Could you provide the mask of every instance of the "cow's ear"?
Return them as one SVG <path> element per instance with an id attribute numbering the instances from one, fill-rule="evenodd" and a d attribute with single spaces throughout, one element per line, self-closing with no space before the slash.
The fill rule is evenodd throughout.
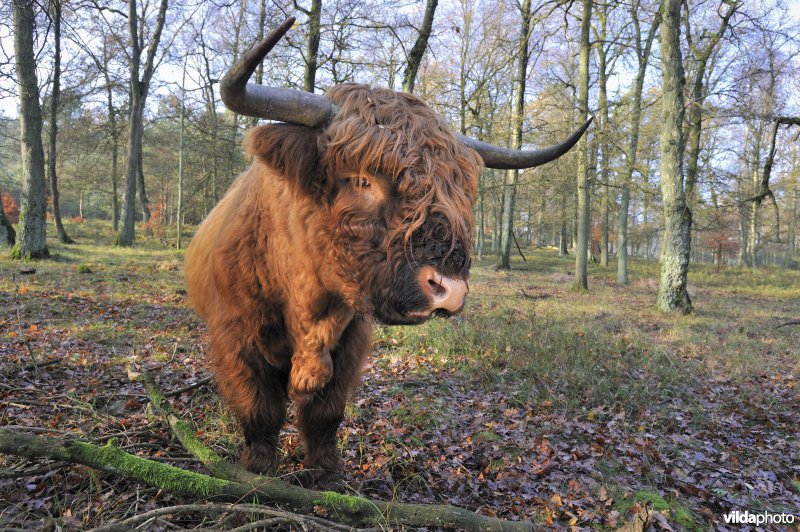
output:
<path id="1" fill-rule="evenodd" d="M 279 123 L 260 126 L 253 128 L 247 133 L 244 143 L 248 157 L 255 157 L 263 163 L 278 171 L 286 180 L 295 185 L 303 192 L 318 198 L 323 194 L 323 179 L 320 171 L 318 142 L 321 134 L 319 130 L 297 125 Z"/>

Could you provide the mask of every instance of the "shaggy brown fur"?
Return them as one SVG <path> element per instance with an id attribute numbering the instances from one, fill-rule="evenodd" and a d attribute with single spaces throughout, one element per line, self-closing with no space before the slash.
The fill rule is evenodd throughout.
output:
<path id="1" fill-rule="evenodd" d="M 191 303 L 207 323 L 211 338 L 210 361 L 221 396 L 240 419 L 245 436 L 244 465 L 255 472 L 275 472 L 277 437 L 285 418 L 287 395 L 298 401 L 298 423 L 306 448 L 305 467 L 327 472 L 339 469 L 335 432 L 341 421 L 347 396 L 358 380 L 363 363 L 371 348 L 371 325 L 374 318 L 387 323 L 416 323 L 423 320 L 410 314 L 428 304 L 414 276 L 421 266 L 431 265 L 444 274 L 464 278 L 468 275 L 472 211 L 481 159 L 475 152 L 463 146 L 440 118 L 415 96 L 350 83 L 332 88 L 326 96 L 340 109 L 333 121 L 321 131 L 287 124 L 264 125 L 250 130 L 244 145 L 255 162 L 235 182 L 199 228 L 186 255 L 186 277 Z"/>

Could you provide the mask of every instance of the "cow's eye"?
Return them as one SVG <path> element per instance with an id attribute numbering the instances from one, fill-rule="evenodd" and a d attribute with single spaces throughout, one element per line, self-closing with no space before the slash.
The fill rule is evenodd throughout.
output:
<path id="1" fill-rule="evenodd" d="M 353 178 L 353 183 L 355 187 L 369 187 L 372 185 L 367 177 L 359 176 L 357 176 Z"/>

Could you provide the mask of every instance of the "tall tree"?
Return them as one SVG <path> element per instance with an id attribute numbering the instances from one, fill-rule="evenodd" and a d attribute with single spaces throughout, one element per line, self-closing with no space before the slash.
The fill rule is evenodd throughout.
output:
<path id="1" fill-rule="evenodd" d="M 57 162 L 58 115 L 60 96 L 61 60 L 61 32 L 62 0 L 50 0 L 51 17 L 53 28 L 54 54 L 49 119 L 49 144 L 47 169 L 49 176 L 53 206 L 53 215 L 59 241 L 68 244 L 75 243 L 67 234 L 63 225 L 60 207 L 60 196 L 58 187 Z"/>
<path id="2" fill-rule="evenodd" d="M 584 135 L 579 141 L 577 162 L 577 227 L 576 250 L 576 286 L 581 289 L 588 289 L 588 274 L 587 269 L 588 249 L 590 237 L 590 202 L 589 183 L 590 179 L 588 135 Z M 590 36 L 590 32 L 593 2 L 589 0 L 583 0 L 583 15 L 581 27 L 581 39 L 579 55 L 579 72 L 578 123 L 584 123 L 588 116 Z"/>
<path id="3" fill-rule="evenodd" d="M 609 181 L 610 167 L 609 108 L 607 92 L 608 78 L 608 61 L 609 57 L 608 30 L 609 4 L 603 4 L 597 12 L 598 26 L 596 30 L 597 42 L 595 47 L 598 58 L 598 101 L 600 120 L 600 149 L 602 154 L 601 165 L 601 177 L 600 182 L 602 187 L 601 200 L 601 221 L 600 264 L 603 268 L 608 266 L 609 252 L 609 230 L 610 208 Z"/>
<path id="4" fill-rule="evenodd" d="M 407 67 L 404 76 L 402 90 L 408 93 L 413 93 L 416 77 L 425 52 L 428 46 L 428 41 L 431 33 L 434 16 L 438 5 L 438 0 L 427 0 L 425 13 L 419 33 L 414 45 L 407 58 Z"/>
<path id="5" fill-rule="evenodd" d="M 312 0 L 310 10 L 300 9 L 307 15 L 309 23 L 309 31 L 306 46 L 305 58 L 306 68 L 304 78 L 304 91 L 314 93 L 316 76 L 318 65 L 318 58 L 321 34 L 321 24 L 322 0 Z"/>
<path id="6" fill-rule="evenodd" d="M 13 252 L 13 257 L 21 259 L 37 259 L 49 256 L 46 238 L 46 204 L 47 187 L 45 177 L 44 153 L 41 136 L 42 130 L 42 114 L 40 106 L 34 47 L 35 14 L 33 8 L 34 0 L 13 0 L 12 8 L 13 14 L 15 58 L 20 104 L 19 123 L 23 185 L 20 217 L 21 229 L 18 241 Z"/>
<path id="7" fill-rule="evenodd" d="M 522 144 L 526 82 L 529 53 L 529 44 L 531 33 L 531 0 L 524 0 L 521 9 L 521 22 L 519 39 L 517 45 L 517 70 L 514 82 L 514 100 L 511 118 L 511 148 L 519 150 Z M 516 189 L 519 173 L 517 169 L 506 170 L 505 184 L 503 195 L 502 224 L 500 228 L 500 242 L 498 268 L 508 270 L 512 267 L 510 263 L 512 241 L 514 236 L 513 231 Z"/>
<path id="8" fill-rule="evenodd" d="M 182 230 L 184 210 L 184 191 L 185 169 L 184 158 L 185 160 L 185 116 L 186 110 L 185 105 L 186 89 L 186 78 L 188 58 L 188 52 L 184 59 L 181 87 L 180 100 L 180 119 L 179 142 L 178 167 L 178 184 L 177 207 L 176 226 L 177 232 L 176 243 L 176 247 L 179 251 L 182 246 Z"/>
<path id="9" fill-rule="evenodd" d="M 139 197 L 142 210 L 143 220 L 146 224 L 150 220 L 151 214 L 149 206 L 149 200 L 147 196 L 143 168 L 143 153 L 140 153 L 138 158 L 137 177 L 137 190 Z M 143 152 L 144 143 L 143 139 L 140 148 Z"/>
<path id="10" fill-rule="evenodd" d="M 257 33 L 256 42 L 261 42 L 264 38 L 264 31 L 266 23 L 266 17 L 267 13 L 266 0 L 260 0 L 259 5 L 259 19 Z M 255 73 L 254 80 L 255 84 L 260 85 L 263 83 L 264 63 L 262 60 L 258 66 Z M 258 125 L 259 118 L 255 117 L 252 117 L 249 122 L 249 126 L 254 127 Z M 234 134 L 238 134 L 235 126 L 234 128 Z M 239 115 L 234 115 L 234 118 Z"/>
<path id="11" fill-rule="evenodd" d="M 703 31 L 703 38 L 699 44 L 694 42 L 689 25 L 690 18 L 688 11 L 686 17 L 687 25 L 686 38 L 689 52 L 695 63 L 694 76 L 690 87 L 687 124 L 687 148 L 688 152 L 686 168 L 686 190 L 687 200 L 691 206 L 694 199 L 694 192 L 697 179 L 702 123 L 703 107 L 706 95 L 705 80 L 708 63 L 730 24 L 731 18 L 738 8 L 738 0 L 723 0 L 723 4 L 727 6 L 727 10 L 722 14 L 718 29 L 714 32 Z"/>
<path id="12" fill-rule="evenodd" d="M 691 239 L 691 212 L 687 205 L 683 166 L 685 143 L 683 131 L 685 78 L 680 43 L 680 20 L 681 0 L 661 0 L 661 33 L 662 95 L 660 149 L 661 160 L 659 165 L 664 217 L 664 243 L 657 305 L 663 311 L 688 313 L 692 311 L 692 305 L 687 289 L 687 284 Z"/>
<path id="13" fill-rule="evenodd" d="M 107 39 L 104 39 L 102 61 L 99 65 L 103 73 L 105 85 L 107 110 L 110 136 L 112 145 L 111 177 L 112 193 L 112 227 L 115 232 L 119 230 L 119 224 L 120 212 L 118 192 L 118 164 L 120 140 L 120 133 L 117 121 L 117 110 L 114 105 L 113 98 L 113 87 L 110 76 L 110 56 Z"/>
<path id="14" fill-rule="evenodd" d="M 104 35 L 101 56 L 94 52 L 94 47 L 84 42 L 79 39 L 75 40 L 76 44 L 87 54 L 103 77 L 103 88 L 105 93 L 108 135 L 111 143 L 111 173 L 110 177 L 111 195 L 112 228 L 115 233 L 119 230 L 119 221 L 120 213 L 118 191 L 120 137 L 121 133 L 117 119 L 119 111 L 114 104 L 114 96 L 115 83 L 112 79 L 111 64 L 114 53 L 110 48 L 114 39 L 113 35 Z"/>
<path id="15" fill-rule="evenodd" d="M 630 7 L 631 20 L 634 31 L 633 39 L 638 67 L 635 80 L 631 104 L 630 135 L 628 142 L 628 149 L 625 159 L 624 175 L 622 181 L 617 224 L 617 284 L 628 284 L 628 269 L 627 265 L 628 245 L 628 215 L 630 199 L 630 191 L 637 160 L 642 109 L 642 99 L 645 76 L 655 35 L 661 20 L 661 14 L 660 10 L 656 13 L 643 42 L 640 14 L 643 11 L 640 0 L 634 0 Z"/>
<path id="16" fill-rule="evenodd" d="M 135 203 L 139 165 L 142 152 L 142 143 L 145 105 L 155 67 L 155 58 L 165 21 L 168 0 L 161 0 L 156 17 L 156 24 L 148 47 L 143 69 L 141 63 L 144 44 L 144 22 L 146 14 L 139 15 L 136 0 L 129 0 L 128 25 L 130 37 L 130 94 L 127 155 L 125 181 L 122 210 L 122 226 L 117 237 L 117 244 L 121 246 L 132 246 L 135 238 Z"/>

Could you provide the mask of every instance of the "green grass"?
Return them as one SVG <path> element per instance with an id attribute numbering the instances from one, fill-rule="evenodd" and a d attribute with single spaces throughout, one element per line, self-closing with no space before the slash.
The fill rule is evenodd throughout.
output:
<path id="1" fill-rule="evenodd" d="M 641 490 L 631 495 L 621 495 L 615 502 L 615 508 L 624 516 L 635 503 L 646 504 L 655 512 L 660 512 L 672 522 L 678 525 L 680 530 L 705 530 L 709 527 L 703 525 L 702 522 L 695 514 L 675 500 L 669 501 L 654 491 L 645 490 Z"/>
<path id="2" fill-rule="evenodd" d="M 659 264 L 631 259 L 629 286 L 615 284 L 615 263 L 609 269 L 590 264 L 588 293 L 574 290 L 574 257 L 559 257 L 554 249 L 525 250 L 528 261 L 515 260 L 512 272 L 497 272 L 489 259 L 472 267 L 468 305 L 462 315 L 448 320 L 436 319 L 417 327 L 376 327 L 376 354 L 373 363 L 389 381 L 372 383 L 378 399 L 366 406 L 348 404 L 345 424 L 368 426 L 343 443 L 343 451 L 356 449 L 355 465 L 366 465 L 377 456 L 386 457 L 385 468 L 395 481 L 391 493 L 425 493 L 442 488 L 441 479 L 430 475 L 408 451 L 413 448 L 424 453 L 434 431 L 455 430 L 470 420 L 450 401 L 451 391 L 462 385 L 469 393 L 502 395 L 504 403 L 490 425 L 475 426 L 467 435 L 478 449 L 496 448 L 506 455 L 482 465 L 485 474 L 503 471 L 511 463 L 527 460 L 524 449 L 509 442 L 500 427 L 511 419 L 524 421 L 526 409 L 555 417 L 550 428 L 530 424 L 530 437 L 549 431 L 557 439 L 558 419 L 605 423 L 618 418 L 619 432 L 633 439 L 644 431 L 661 431 L 659 435 L 701 429 L 727 406 L 709 413 L 707 388 L 715 380 L 757 383 L 778 374 L 800 374 L 800 327 L 775 328 L 779 324 L 800 317 L 800 272 L 774 269 L 716 268 L 693 264 L 690 271 L 690 290 L 696 310 L 691 316 L 664 315 L 655 308 Z M 0 340 L 12 346 L 20 335 L 53 334 L 80 347 L 68 348 L 72 364 L 92 364 L 101 371 L 137 360 L 166 365 L 188 359 L 202 366 L 204 338 L 198 331 L 199 322 L 187 307 L 182 271 L 183 254 L 152 238 L 140 238 L 133 248 L 116 248 L 108 223 L 91 221 L 67 225 L 67 231 L 80 245 L 62 245 L 51 239 L 51 260 L 31 262 L 37 275 L 20 276 L 20 262 L 0 257 L 0 300 L 10 309 L 0 322 Z M 616 507 L 623 514 L 636 501 L 649 503 L 681 529 L 703 528 L 699 517 L 681 500 L 674 499 L 648 470 L 635 476 L 625 469 L 624 460 L 610 446 L 596 462 L 597 481 L 603 485 L 630 482 L 615 492 Z M 207 405 L 187 405 L 186 413 L 205 441 L 235 456 L 243 438 L 226 406 L 211 398 Z M 298 462 L 302 456 L 296 432 L 285 437 L 284 451 L 290 461 Z M 386 419 L 398 432 L 368 428 L 372 418 Z M 682 428 L 674 418 L 674 412 L 689 412 L 690 425 Z M 669 454 L 674 448 L 665 437 L 657 451 Z M 519 409 L 519 416 L 502 419 L 504 409 Z M 787 481 L 788 488 L 800 493 L 800 481 Z M 721 397 L 740 410 L 737 397 Z M 397 364 L 405 372 L 395 377 L 391 369 Z M 82 350 L 83 343 L 93 347 L 95 356 Z M 15 306 L 23 317 L 18 323 Z"/>

